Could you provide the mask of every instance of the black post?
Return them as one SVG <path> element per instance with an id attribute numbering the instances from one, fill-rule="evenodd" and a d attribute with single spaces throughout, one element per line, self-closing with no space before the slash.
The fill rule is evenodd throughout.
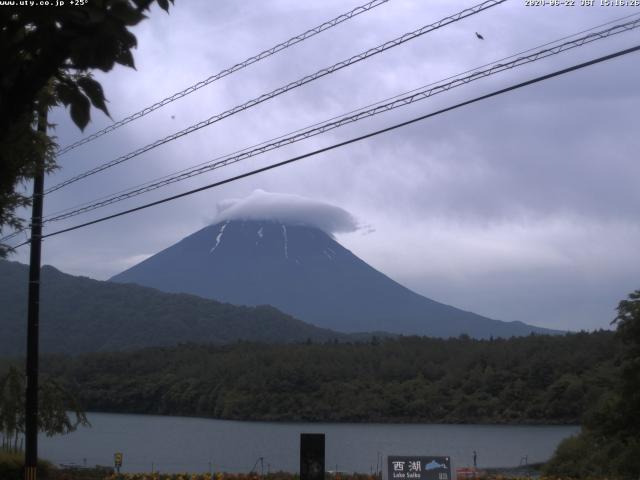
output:
<path id="1" fill-rule="evenodd" d="M 315 434 L 301 433 L 300 461 L 300 480 L 324 480 L 325 474 L 325 434 Z"/>
<path id="2" fill-rule="evenodd" d="M 25 431 L 25 480 L 37 480 L 38 436 L 38 380 L 39 358 L 39 307 L 40 285 L 41 253 L 42 223 L 44 179 L 44 158 L 37 158 L 38 163 L 34 181 L 32 207 L 28 301 L 28 312 L 26 376 Z M 46 110 L 40 111 L 37 130 L 46 134 L 47 118 Z"/>

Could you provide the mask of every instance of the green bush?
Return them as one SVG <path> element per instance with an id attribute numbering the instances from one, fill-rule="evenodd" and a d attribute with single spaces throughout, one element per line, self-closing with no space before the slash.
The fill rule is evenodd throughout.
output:
<path id="1" fill-rule="evenodd" d="M 24 476 L 23 470 L 24 464 L 24 454 L 20 453 L 20 454 L 4 452 L 0 451 L 0 479 L 5 480 L 23 480 Z M 48 477 L 52 467 L 50 463 L 45 461 L 39 460 L 38 463 L 38 470 L 43 479 Z"/>
<path id="2" fill-rule="evenodd" d="M 614 363 L 617 367 L 613 372 L 613 388 L 596 403 L 585 415 L 583 427 L 579 435 L 563 441 L 545 468 L 545 474 L 555 476 L 577 478 L 608 478 L 637 480 L 640 476 L 640 440 L 637 429 L 640 407 L 640 376 L 638 367 L 640 363 L 640 289 L 629 295 L 629 299 L 621 301 L 618 307 L 618 315 L 614 321 L 617 325 L 616 339 L 622 346 L 614 359 Z"/>
<path id="3" fill-rule="evenodd" d="M 594 476 L 594 467 L 595 459 L 593 458 L 596 454 L 594 445 L 589 436 L 584 433 L 563 440 L 558 447 L 553 458 L 544 466 L 543 470 L 546 475 L 564 478 L 585 478 Z"/>

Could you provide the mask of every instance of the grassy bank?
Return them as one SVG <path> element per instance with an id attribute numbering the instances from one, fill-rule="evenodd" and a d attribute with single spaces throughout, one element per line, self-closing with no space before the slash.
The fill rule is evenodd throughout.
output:
<path id="1" fill-rule="evenodd" d="M 23 480 L 24 476 L 23 472 L 24 462 L 24 453 L 13 453 L 2 451 L 0 451 L 0 480 Z M 53 466 L 48 461 L 39 460 L 38 465 L 39 472 L 41 472 L 42 478 L 50 478 L 51 471 L 53 470 Z"/>
<path id="2" fill-rule="evenodd" d="M 45 480 L 300 480 L 299 475 L 285 472 L 277 472 L 264 475 L 253 473 L 240 474 L 219 472 L 212 474 L 207 473 L 201 474 L 181 473 L 167 474 L 155 472 L 151 473 L 114 473 L 112 469 L 103 467 L 93 468 L 58 468 L 45 461 L 40 461 L 38 480 Z M 483 471 L 482 476 L 472 480 L 571 480 L 561 478 L 540 476 L 539 464 L 520 469 L 495 469 Z M 0 480 L 23 480 L 23 454 L 12 454 L 0 452 Z M 324 480 L 381 480 L 376 475 L 364 474 L 331 474 L 327 473 Z"/>
<path id="3" fill-rule="evenodd" d="M 284 472 L 278 472 L 262 475 L 252 473 L 246 474 L 236 474 L 219 472 L 212 474 L 196 474 L 182 473 L 178 474 L 146 473 L 124 474 L 114 474 L 109 476 L 104 480 L 300 480 L 300 475 Z M 345 474 L 331 475 L 327 473 L 324 478 L 327 480 L 379 480 L 378 476 L 365 474 Z"/>

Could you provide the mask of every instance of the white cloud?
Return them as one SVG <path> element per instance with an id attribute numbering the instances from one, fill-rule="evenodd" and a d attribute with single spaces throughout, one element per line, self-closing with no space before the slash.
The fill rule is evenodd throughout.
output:
<path id="1" fill-rule="evenodd" d="M 215 223 L 227 220 L 269 220 L 292 224 L 296 224 L 312 226 L 322 230 L 329 234 L 338 233 L 352 232 L 358 229 L 357 223 L 353 216 L 343 209 L 333 205 L 294 194 L 273 193 L 258 189 L 243 199 L 227 199 L 218 203 L 218 215 L 215 219 Z"/>

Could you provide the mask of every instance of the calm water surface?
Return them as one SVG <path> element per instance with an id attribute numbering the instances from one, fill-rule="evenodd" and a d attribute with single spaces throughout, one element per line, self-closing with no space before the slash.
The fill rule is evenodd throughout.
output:
<path id="1" fill-rule="evenodd" d="M 326 433 L 326 470 L 369 473 L 376 470 L 377 455 L 446 455 L 452 457 L 452 469 L 472 464 L 472 451 L 478 451 L 478 467 L 516 466 L 525 455 L 530 463 L 543 461 L 549 458 L 560 441 L 577 432 L 580 428 L 573 426 L 512 426 L 400 424 L 345 424 L 242 422 L 180 417 L 92 413 L 88 416 L 92 426 L 65 436 L 39 439 L 40 456 L 56 463 L 87 465 L 113 465 L 113 452 L 124 452 L 123 472 L 148 472 L 152 470 L 166 472 L 205 472 L 209 471 L 248 472 L 256 465 L 260 472 L 259 457 L 263 458 L 264 469 L 297 472 L 299 467 L 299 433 Z"/>

